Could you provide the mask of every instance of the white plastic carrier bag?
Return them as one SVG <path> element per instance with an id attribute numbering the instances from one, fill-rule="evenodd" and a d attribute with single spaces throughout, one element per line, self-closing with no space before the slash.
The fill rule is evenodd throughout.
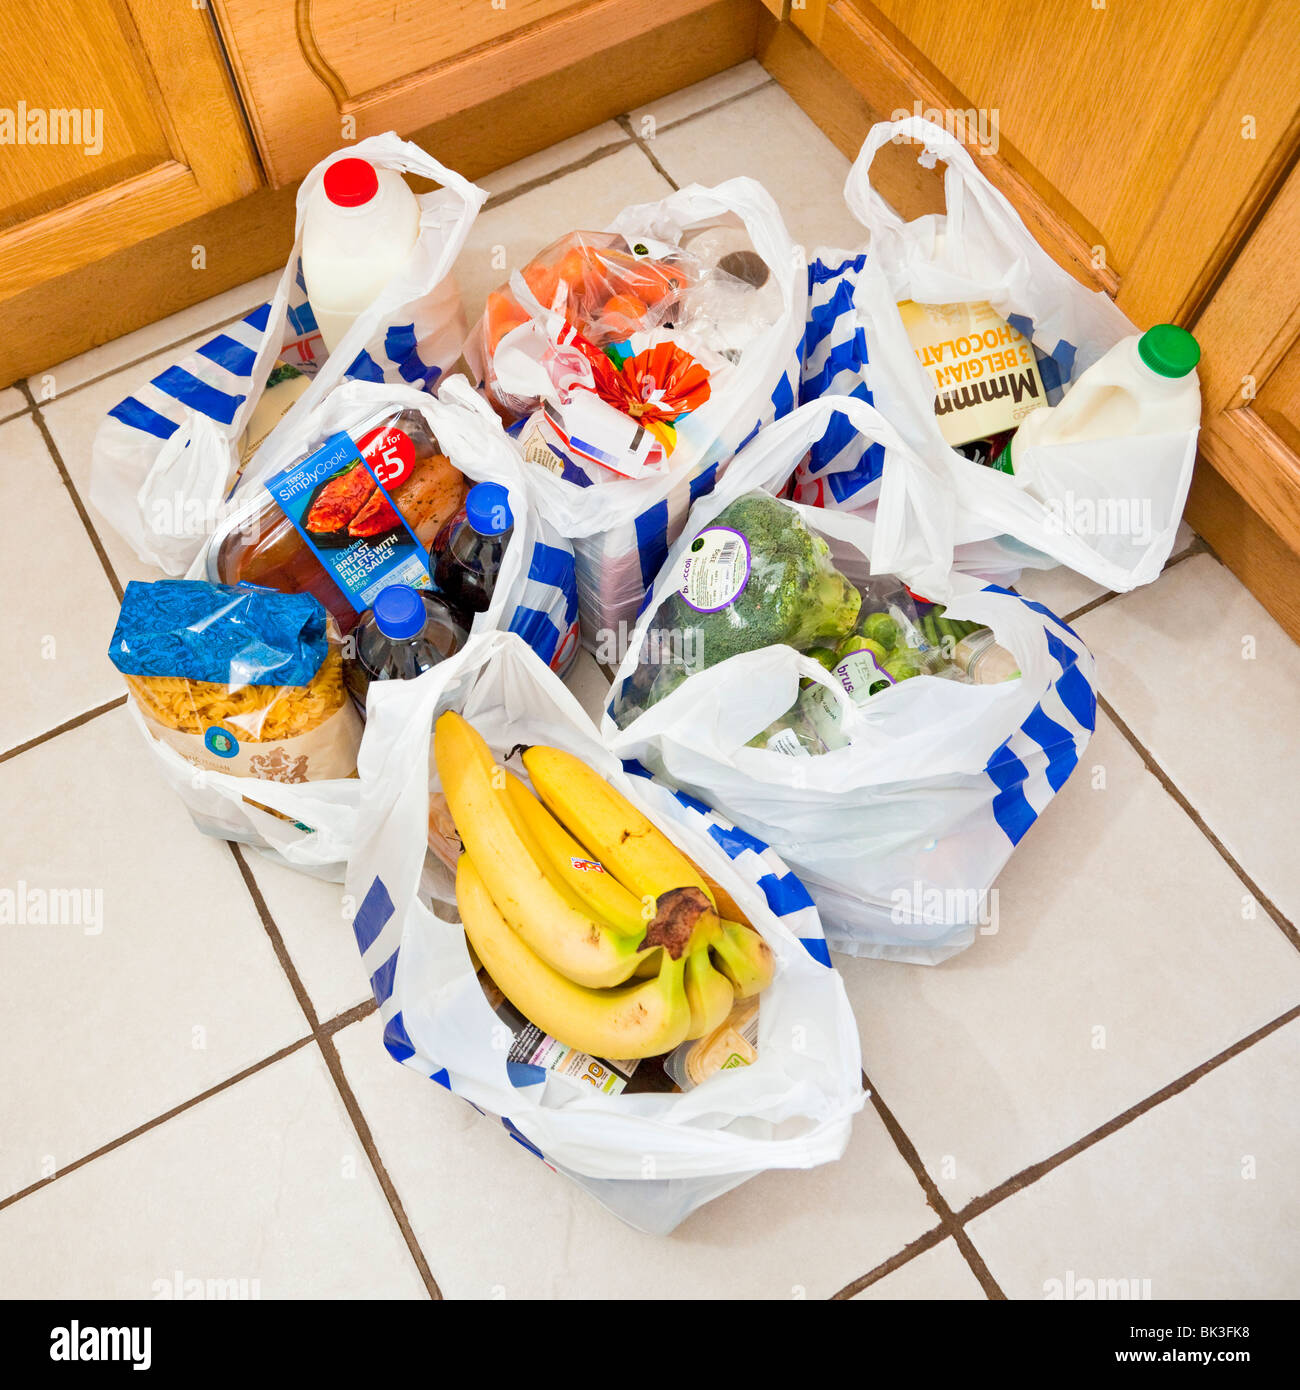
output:
<path id="1" fill-rule="evenodd" d="M 693 501 L 712 487 L 728 461 L 762 425 L 788 412 L 796 402 L 806 297 L 804 251 L 791 240 L 774 199 L 753 179 L 735 178 L 711 188 L 691 184 L 658 202 L 627 207 L 607 228 L 632 242 L 674 247 L 690 232 L 730 217 L 739 221 L 773 280 L 763 291 L 764 302 L 777 307 L 774 319 L 749 341 L 707 401 L 676 423 L 676 444 L 663 467 L 639 477 L 622 477 L 589 484 L 536 465 L 534 491 L 543 515 L 575 544 L 584 642 L 604 660 L 615 659 L 642 600 Z"/>
<path id="2" fill-rule="evenodd" d="M 561 676 L 569 669 L 578 650 L 577 596 L 572 549 L 538 514 L 529 500 L 522 458 L 494 415 L 463 378 L 449 378 L 439 399 L 409 387 L 349 381 L 333 390 L 300 425 L 297 435 L 280 434 L 268 460 L 284 464 L 306 452 L 313 442 L 349 429 L 382 409 L 405 407 L 419 412 L 453 464 L 471 481 L 496 481 L 507 488 L 514 524 L 488 608 L 474 617 L 472 635 L 500 629 L 516 633 Z M 149 737 L 136 714 L 143 735 L 151 745 L 163 776 L 182 798 L 199 828 L 211 835 L 252 845 L 280 862 L 324 878 L 342 881 L 354 831 L 361 784 L 354 778 L 287 784 L 194 769 L 178 752 Z M 215 566 L 215 544 L 209 543 L 186 577 L 228 583 Z M 245 507 L 258 508 L 260 499 L 248 498 Z"/>
<path id="3" fill-rule="evenodd" d="M 429 387 L 458 360 L 468 326 L 451 269 L 487 193 L 390 131 L 339 149 L 310 170 L 298 191 L 295 241 L 273 298 L 169 366 L 109 411 L 93 441 L 90 499 L 143 561 L 173 575 L 183 574 L 229 505 L 232 493 L 266 474 L 258 454 L 241 476 L 241 442 L 279 360 L 311 380 L 280 423 L 289 433 L 332 387 L 346 378 Z M 404 267 L 350 327 L 334 353 L 328 354 L 317 328 L 300 267 L 305 208 L 329 165 L 344 158 L 361 158 L 375 165 L 432 180 L 442 187 L 420 195 L 420 234 Z"/>
<path id="4" fill-rule="evenodd" d="M 936 678 L 902 680 L 856 708 L 819 662 L 783 644 L 740 653 L 696 672 L 652 703 L 622 701 L 643 657 L 669 648 L 674 634 L 659 631 L 658 609 L 681 584 L 682 564 L 695 537 L 734 500 L 754 491 L 777 492 L 837 410 L 852 423 L 859 444 L 887 444 L 886 487 L 896 457 L 907 458 L 888 423 L 861 400 L 825 397 L 764 430 L 735 462 L 714 493 L 698 502 L 657 580 L 615 681 L 601 731 L 607 746 L 714 809 L 777 850 L 814 896 L 832 949 L 852 954 L 932 964 L 966 948 L 991 921 L 989 889 L 1011 852 L 1074 769 L 1095 725 L 1095 671 L 1092 657 L 1076 633 L 1041 605 L 964 575 L 915 574 L 883 558 L 883 530 L 860 515 L 782 501 L 829 544 L 833 563 L 858 586 L 872 574 L 893 573 L 925 598 L 946 603 L 949 618 L 984 623 L 1018 662 L 1020 677 L 997 684 L 972 684 Z M 820 683 L 839 705 L 851 745 L 805 758 L 747 744 L 794 705 L 803 677 Z"/>
<path id="5" fill-rule="evenodd" d="M 875 404 L 915 450 L 944 463 L 956 504 L 948 546 L 958 568 L 988 574 L 1064 564 L 1110 589 L 1125 591 L 1155 579 L 1171 551 L 1192 475 L 1198 431 L 1040 446 L 1032 451 L 1037 481 L 1032 495 L 1006 474 L 968 459 L 947 445 L 935 417 L 935 385 L 917 358 L 897 306 L 907 299 L 923 304 L 987 303 L 1033 345 L 1047 404 L 1056 405 L 1082 373 L 1136 328 L 1103 292 L 1086 290 L 1039 245 L 1008 200 L 991 185 L 961 141 L 932 122 L 913 117 L 872 127 L 846 181 L 848 207 L 871 234 L 862 252 L 818 250 L 812 263 L 801 391 L 803 401 L 827 394 L 851 395 Z M 879 495 L 881 452 L 862 445 L 842 423 L 815 445 L 799 476 L 798 499 L 829 507 L 873 511 Z M 903 140 L 920 141 L 919 162 L 928 167 L 943 160 L 946 213 L 904 222 L 870 185 L 870 166 L 882 145 Z M 879 521 L 889 505 L 881 497 Z"/>
<path id="6" fill-rule="evenodd" d="M 830 966 L 816 911 L 803 887 L 774 854 L 700 805 L 619 766 L 570 692 L 514 634 L 477 634 L 458 655 L 417 679 L 373 689 L 359 763 L 363 790 L 356 843 L 347 878 L 355 935 L 383 1019 L 385 1044 L 392 1057 L 431 1078 L 501 1122 L 518 1141 L 586 1189 L 624 1221 L 646 1231 L 665 1234 L 699 1206 L 765 1169 L 813 1167 L 841 1156 L 854 1115 L 864 1103 L 857 1030 L 841 980 Z M 439 786 L 432 758 L 432 723 L 447 708 L 460 711 L 503 760 L 520 745 L 546 743 L 580 756 L 654 820 L 676 844 L 733 896 L 777 955 L 776 977 L 761 997 L 756 1061 L 723 1071 L 685 1093 L 608 1094 L 575 1077 L 510 1060 L 500 1041 L 501 1023 L 482 992 L 457 914 L 451 873 L 438 857 L 426 854 L 431 792 Z"/>

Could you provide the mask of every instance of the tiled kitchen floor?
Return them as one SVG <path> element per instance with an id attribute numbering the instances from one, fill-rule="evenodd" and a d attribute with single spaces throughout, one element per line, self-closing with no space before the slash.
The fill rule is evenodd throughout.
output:
<path id="1" fill-rule="evenodd" d="M 0 1070 L 5 1075 L 0 1173 L 0 1296 L 152 1296 L 160 1279 L 245 1279 L 260 1296 L 657 1297 L 1037 1298 L 1066 1277 L 1149 1280 L 1154 1297 L 1300 1295 L 1297 1087 L 1300 1083 L 1300 878 L 1295 861 L 1300 651 L 1187 529 L 1159 582 L 1120 598 L 1063 571 L 1027 576 L 1022 587 L 1073 620 L 1099 656 L 1104 709 L 1083 763 L 1000 877 L 999 930 L 938 969 L 841 960 L 858 1019 L 872 1097 L 839 1164 L 759 1177 L 705 1208 L 666 1240 L 633 1233 L 450 1094 L 389 1060 L 336 889 L 199 835 L 156 774 L 123 715 L 121 681 L 104 656 L 122 583 L 148 574 L 85 502 L 91 440 L 103 412 L 197 335 L 245 312 L 269 294 L 270 279 L 222 295 L 0 394 L 0 544 L 21 581 L 9 610 L 9 675 L 0 709 L 0 802 L 6 809 L 0 882 L 103 888 L 104 930 L 5 926 L 0 935 Z M 839 193 L 848 164 L 757 66 L 748 64 L 488 177 L 492 196 L 458 265 L 471 312 L 501 275 L 490 254 L 502 245 L 514 264 L 574 225 L 599 227 L 623 205 L 742 172 L 762 178 L 805 243 L 848 246 L 862 239 Z M 602 677 L 586 663 L 580 689 L 594 709 Z"/>

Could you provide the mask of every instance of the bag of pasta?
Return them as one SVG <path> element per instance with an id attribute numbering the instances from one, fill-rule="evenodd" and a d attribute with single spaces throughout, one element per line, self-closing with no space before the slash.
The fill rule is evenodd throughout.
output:
<path id="1" fill-rule="evenodd" d="M 288 863 L 330 878 L 341 877 L 357 801 L 356 762 L 362 723 L 343 685 L 341 640 L 333 620 L 313 595 L 284 593 L 245 584 L 234 586 L 184 580 L 128 583 L 108 654 L 129 687 L 131 713 L 149 740 L 165 776 L 182 797 L 200 831 L 251 844 Z"/>

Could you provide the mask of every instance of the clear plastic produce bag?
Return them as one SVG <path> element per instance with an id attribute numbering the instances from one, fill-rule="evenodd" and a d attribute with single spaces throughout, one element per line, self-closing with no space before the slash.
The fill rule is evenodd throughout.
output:
<path id="1" fill-rule="evenodd" d="M 830 967 L 816 911 L 797 879 L 769 849 L 699 805 L 622 766 L 605 748 L 577 701 L 515 635 L 494 633 L 474 637 L 457 656 L 414 681 L 374 689 L 360 759 L 363 794 L 357 841 L 346 885 L 356 909 L 354 930 L 385 1026 L 389 1054 L 496 1117 L 513 1137 L 583 1187 L 628 1224 L 664 1234 L 701 1205 L 767 1168 L 811 1168 L 843 1154 L 853 1116 L 863 1104 L 857 1031 L 839 976 Z M 438 786 L 431 756 L 433 722 L 445 709 L 459 710 L 502 760 L 520 744 L 544 743 L 575 754 L 636 805 L 733 898 L 776 953 L 776 976 L 761 996 L 756 1060 L 718 1073 L 683 1093 L 608 1094 L 563 1072 L 514 1063 L 500 1041 L 501 1026 L 476 975 L 457 914 L 451 875 L 438 857 L 427 853 L 432 793 Z"/>
<path id="2" fill-rule="evenodd" d="M 845 184 L 846 201 L 871 236 L 863 252 L 819 250 L 813 259 L 801 399 L 847 394 L 875 405 L 915 450 L 945 468 L 955 506 L 940 537 L 956 568 L 988 576 L 1064 564 L 1108 588 L 1123 592 L 1155 579 L 1170 553 L 1190 484 L 1198 431 L 1037 446 L 1032 452 L 1038 481 L 1032 494 L 1007 475 L 948 446 L 935 415 L 935 382 L 918 360 L 898 304 L 947 305 L 986 303 L 1032 346 L 1047 404 L 1057 405 L 1074 381 L 1118 342 L 1138 330 L 1104 293 L 1086 290 L 1039 245 L 1008 200 L 989 183 L 962 142 L 936 124 L 913 117 L 872 127 Z M 829 430 L 800 469 L 797 495 L 802 502 L 874 514 L 880 525 L 894 526 L 889 499 L 880 495 L 883 455 L 840 423 Z M 919 161 L 928 168 L 943 160 L 946 213 L 904 222 L 870 185 L 870 168 L 878 150 L 901 137 L 920 142 Z"/>
<path id="3" fill-rule="evenodd" d="M 652 591 L 616 680 L 601 735 L 618 757 L 634 760 L 772 846 L 803 880 L 817 903 L 831 948 L 859 955 L 933 964 L 969 946 L 993 922 L 989 889 L 1010 854 L 1076 765 L 1095 725 L 1095 671 L 1092 657 L 1076 634 L 1041 605 L 932 564 L 912 572 L 895 560 L 909 551 L 861 516 L 765 497 L 763 531 L 737 505 L 779 490 L 836 413 L 844 414 L 861 444 L 884 443 L 890 457 L 884 477 L 913 504 L 923 501 L 932 477 L 875 410 L 857 399 L 825 398 L 770 426 L 739 456 L 713 494 L 697 502 Z M 790 572 L 752 604 L 744 603 L 743 565 L 734 565 L 716 597 L 731 599 L 711 613 L 687 604 L 691 549 L 729 515 L 752 549 L 792 555 Z M 938 664 L 900 580 L 928 599 L 944 602 L 944 622 L 985 626 L 1020 674 L 994 684 L 965 683 Z M 879 645 L 864 667 L 881 687 L 861 702 L 850 698 L 843 671 L 833 676 L 814 651 L 852 631 Z M 814 719 L 811 731 L 789 712 L 805 707 L 809 690 L 834 727 Z M 859 591 L 847 602 L 840 584 L 822 583 L 826 560 Z M 706 658 L 713 638 L 734 654 L 715 662 Z M 832 733 L 843 735 L 846 746 L 809 749 Z M 789 517 L 784 528 L 771 525 L 773 508 Z"/>
<path id="4" fill-rule="evenodd" d="M 248 493 L 265 473 L 259 450 L 244 467 L 244 453 L 262 432 L 258 406 L 282 376 L 300 373 L 308 383 L 277 427 L 291 433 L 332 387 L 346 378 L 432 386 L 459 358 L 468 326 L 451 269 L 487 194 L 416 146 L 389 132 L 344 147 L 313 167 L 298 190 L 295 242 L 272 299 L 173 363 L 110 410 L 94 440 L 90 498 L 142 561 L 175 576 L 184 573 L 238 494 Z M 326 353 L 307 295 L 300 265 L 305 209 L 331 163 L 352 158 L 431 180 L 442 187 L 418 196 L 421 211 L 419 236 L 405 265 L 349 329 L 333 354 Z"/>
<path id="5" fill-rule="evenodd" d="M 602 233 L 572 233 L 544 251 L 491 295 L 466 354 L 530 460 L 539 507 L 556 528 L 574 540 L 584 641 L 605 661 L 617 656 L 647 588 L 694 499 L 709 490 L 732 455 L 761 426 L 794 406 L 806 292 L 803 252 L 790 239 L 774 201 L 753 179 L 736 178 L 712 188 L 690 185 L 658 203 L 629 207 Z"/>

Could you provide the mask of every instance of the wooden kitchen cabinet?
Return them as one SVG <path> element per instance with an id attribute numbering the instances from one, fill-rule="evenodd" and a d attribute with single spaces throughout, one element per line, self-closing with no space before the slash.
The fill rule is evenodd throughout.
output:
<path id="1" fill-rule="evenodd" d="M 1300 640 L 1300 238 L 1300 170 L 1294 167 L 1193 326 L 1203 347 L 1201 460 L 1187 510 L 1190 521 L 1287 629 Z"/>
<path id="2" fill-rule="evenodd" d="M 1217 0 L 984 0 L 978 7 L 899 0 L 808 0 L 790 5 L 790 23 L 760 25 L 759 57 L 804 109 L 852 157 L 873 121 L 922 110 L 962 131 L 978 165 L 1015 206 L 1041 243 L 1084 284 L 1106 290 L 1139 326 L 1174 320 L 1194 330 L 1202 344 L 1203 419 L 1200 456 L 1187 518 L 1298 641 L 1300 637 L 1300 175 L 1294 172 L 1300 137 L 1296 74 L 1300 64 L 1300 10 L 1283 0 L 1224 5 Z M 874 185 L 907 218 L 943 209 L 940 174 L 919 169 L 914 145 L 883 148 L 872 167 Z"/>
<path id="3" fill-rule="evenodd" d="M 207 12 L 166 0 L 9 0 L 0 15 L 0 180 L 0 311 L 17 297 L 252 193 L 262 179 L 237 98 Z M 17 347 L 16 326 L 0 343 L 0 380 L 12 379 L 4 368 Z"/>
<path id="4" fill-rule="evenodd" d="M 472 177 L 741 60 L 753 52 L 757 7 L 753 0 L 440 0 L 399 0 L 382 6 L 349 0 L 212 0 L 268 175 L 276 186 L 299 179 L 320 159 L 347 141 L 392 129 L 404 134 L 434 128 L 494 102 L 516 98 L 514 123 L 502 106 L 493 120 L 460 121 L 429 149 Z"/>

